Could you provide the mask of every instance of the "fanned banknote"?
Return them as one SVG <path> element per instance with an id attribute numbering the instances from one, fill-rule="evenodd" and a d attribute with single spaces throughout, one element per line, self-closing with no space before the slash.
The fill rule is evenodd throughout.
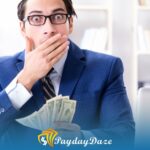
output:
<path id="1" fill-rule="evenodd" d="M 54 122 L 60 122 L 58 121 L 65 122 L 71 123 L 73 119 L 75 113 L 76 107 L 76 101 L 74 100 L 69 99 L 69 96 L 57 96 L 53 98 L 46 101 L 46 103 L 37 111 L 36 111 L 29 115 L 23 118 L 16 119 L 16 121 L 25 126 L 36 129 L 41 130 L 45 130 L 51 127 L 52 127 Z"/>

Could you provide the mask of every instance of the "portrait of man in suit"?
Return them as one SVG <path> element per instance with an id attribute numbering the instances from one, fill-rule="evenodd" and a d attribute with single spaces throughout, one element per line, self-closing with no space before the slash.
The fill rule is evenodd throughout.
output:
<path id="1" fill-rule="evenodd" d="M 4 140 L 16 134 L 16 131 L 21 132 L 25 131 L 25 133 L 20 136 L 24 136 L 31 133 L 31 131 L 23 127 L 16 122 L 16 118 L 24 117 L 38 110 L 46 103 L 46 99 L 60 94 L 64 96 L 68 96 L 77 101 L 76 111 L 72 122 L 80 127 L 80 131 L 78 131 L 83 137 L 94 136 L 98 138 L 109 138 L 120 139 L 128 143 L 133 142 L 134 138 L 135 127 L 132 112 L 127 95 L 123 79 L 123 66 L 120 58 L 104 54 L 93 52 L 89 50 L 81 49 L 72 41 L 69 39 L 69 35 L 73 32 L 73 21 L 76 14 L 71 0 L 22 0 L 18 5 L 18 17 L 20 21 L 20 29 L 26 43 L 24 51 L 18 53 L 13 56 L 0 58 L 0 136 Z M 44 79 L 50 84 L 51 93 L 43 88 L 45 84 Z"/>

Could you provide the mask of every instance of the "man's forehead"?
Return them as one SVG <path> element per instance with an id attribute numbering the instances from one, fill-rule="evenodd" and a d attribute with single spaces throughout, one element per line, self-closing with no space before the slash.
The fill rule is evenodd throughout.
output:
<path id="1" fill-rule="evenodd" d="M 57 11 L 62 11 L 66 12 L 66 7 L 63 1 L 64 0 L 28 0 L 26 4 L 26 13 L 28 14 L 34 11 L 38 11 L 42 13 L 53 13 Z"/>

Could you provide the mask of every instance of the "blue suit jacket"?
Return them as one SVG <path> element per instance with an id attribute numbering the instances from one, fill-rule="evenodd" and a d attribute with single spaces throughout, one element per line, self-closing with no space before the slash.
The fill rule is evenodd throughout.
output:
<path id="1" fill-rule="evenodd" d="M 111 135 L 116 135 L 120 137 L 127 136 L 133 138 L 134 136 L 134 123 L 131 110 L 127 96 L 126 91 L 123 80 L 123 67 L 122 63 L 120 59 L 115 57 L 103 54 L 100 54 L 86 50 L 82 50 L 73 43 L 71 42 L 69 51 L 68 56 L 64 68 L 60 85 L 59 93 L 65 96 L 69 95 L 71 99 L 77 100 L 77 106 L 73 122 L 79 124 L 83 130 L 90 130 L 95 136 L 100 137 L 108 137 Z M 24 65 L 24 51 L 13 56 L 0 58 L 0 110 L 4 110 L 0 114 L 0 131 L 1 135 L 9 134 L 13 135 L 16 131 L 14 126 L 16 123 L 14 120 L 19 117 L 22 117 L 30 114 L 41 107 L 45 103 L 41 87 L 41 83 L 39 80 L 32 89 L 33 97 L 22 107 L 20 111 L 15 110 L 12 105 L 5 91 L 6 86 L 13 80 L 16 75 L 20 72 Z"/>

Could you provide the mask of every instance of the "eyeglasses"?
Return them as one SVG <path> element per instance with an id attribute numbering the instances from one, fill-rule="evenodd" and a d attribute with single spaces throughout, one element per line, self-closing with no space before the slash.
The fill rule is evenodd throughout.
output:
<path id="1" fill-rule="evenodd" d="M 51 23 L 52 24 L 56 25 L 65 24 L 68 18 L 72 17 L 71 16 L 67 14 L 63 14 L 57 13 L 58 14 L 53 14 L 48 16 L 40 15 L 34 15 L 28 16 L 22 20 L 25 21 L 23 22 L 28 21 L 30 25 L 37 26 L 39 26 L 44 25 L 48 17 Z"/>

